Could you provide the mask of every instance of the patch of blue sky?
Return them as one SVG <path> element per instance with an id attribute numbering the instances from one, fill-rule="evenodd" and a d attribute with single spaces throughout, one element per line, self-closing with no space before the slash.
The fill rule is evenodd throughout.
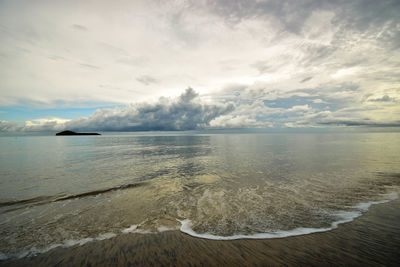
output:
<path id="1" fill-rule="evenodd" d="M 271 108 L 281 108 L 288 109 L 294 107 L 292 106 L 297 106 L 308 105 L 313 108 L 316 109 L 324 109 L 328 107 L 331 110 L 335 110 L 337 109 L 336 105 L 333 105 L 324 99 L 320 97 L 314 96 L 316 97 L 310 97 L 290 96 L 292 97 L 284 98 L 278 98 L 274 100 L 264 100 L 264 105 L 265 105 Z M 313 102 L 318 99 L 319 99 L 323 101 L 323 102 L 318 103 Z"/>
<path id="2" fill-rule="evenodd" d="M 0 120 L 13 121 L 13 122 L 22 123 L 28 120 L 32 120 L 42 118 L 53 118 L 53 117 L 65 119 L 75 119 L 81 117 L 86 117 L 91 115 L 95 110 L 105 108 L 114 108 L 114 106 L 102 106 L 100 107 L 78 108 L 40 109 L 21 107 L 4 107 L 0 108 Z"/>
<path id="3" fill-rule="evenodd" d="M 282 119 L 289 119 L 287 118 L 298 116 L 295 114 L 291 114 L 290 116 L 286 113 L 279 113 L 275 114 L 272 114 L 268 115 L 268 120 L 270 121 L 277 122 L 277 123 L 282 121 Z"/>

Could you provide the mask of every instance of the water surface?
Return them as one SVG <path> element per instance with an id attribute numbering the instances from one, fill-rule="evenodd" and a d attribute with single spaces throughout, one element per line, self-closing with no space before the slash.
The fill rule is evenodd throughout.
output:
<path id="1" fill-rule="evenodd" d="M 400 133 L 315 133 L 225 134 L 172 134 L 117 134 L 97 136 L 42 136 L 0 137 L 0 258 L 21 257 L 45 251 L 58 246 L 70 246 L 131 233 L 155 234 L 162 231 L 179 229 L 194 236 L 215 239 L 259 238 L 283 237 L 328 230 L 337 227 L 338 223 L 348 222 L 365 212 L 371 203 L 380 203 L 397 197 L 400 180 Z"/>

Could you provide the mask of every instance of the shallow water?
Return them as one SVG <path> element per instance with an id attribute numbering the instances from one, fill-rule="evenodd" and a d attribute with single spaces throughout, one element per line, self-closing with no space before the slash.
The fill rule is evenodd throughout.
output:
<path id="1" fill-rule="evenodd" d="M 282 237 L 328 230 L 336 227 L 338 223 L 350 221 L 367 210 L 369 203 L 380 203 L 397 197 L 400 180 L 400 133 L 317 133 L 261 134 L 192 134 L 134 134 L 68 137 L 42 136 L 0 137 L 0 253 L 1 258 L 21 257 L 47 251 L 58 246 L 70 246 L 109 238 L 134 232 L 148 234 L 174 229 L 179 229 L 194 236 L 217 239 Z"/>

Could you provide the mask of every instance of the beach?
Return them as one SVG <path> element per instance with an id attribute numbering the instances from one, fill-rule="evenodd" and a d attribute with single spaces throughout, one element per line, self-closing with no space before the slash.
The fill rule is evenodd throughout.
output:
<path id="1" fill-rule="evenodd" d="M 0 266 L 400 266 L 400 0 L 321 1 L 317 0 L 210 0 L 58 1 L 0 0 Z"/>
<path id="2" fill-rule="evenodd" d="M 399 191 L 400 173 L 398 155 L 398 133 L 310 134 L 151 134 L 113 134 L 96 137 L 87 136 L 78 138 L 49 136 L 3 137 L 1 141 L 0 234 L 0 264 L 7 266 L 57 266 L 202 265 L 338 265 L 396 265 L 399 248 Z"/>
<path id="3" fill-rule="evenodd" d="M 101 241 L 91 242 L 83 245 L 66 248 L 56 248 L 46 253 L 20 259 L 0 262 L 4 266 L 161 266 L 266 266 L 282 265 L 289 266 L 350 266 L 395 266 L 400 264 L 400 227 L 398 223 L 400 219 L 400 199 L 386 203 L 374 205 L 362 216 L 349 223 L 342 224 L 336 229 L 330 231 L 299 236 L 274 239 L 217 241 L 192 237 L 179 231 L 170 231 L 154 234 L 128 234 Z"/>

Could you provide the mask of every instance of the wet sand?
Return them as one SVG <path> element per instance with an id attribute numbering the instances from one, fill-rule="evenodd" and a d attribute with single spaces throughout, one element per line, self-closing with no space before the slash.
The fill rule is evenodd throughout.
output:
<path id="1" fill-rule="evenodd" d="M 279 265 L 296 266 L 328 266 L 335 265 L 370 266 L 400 266 L 400 199 L 391 202 L 372 206 L 368 212 L 350 223 L 340 225 L 337 229 L 327 232 L 277 239 L 251 240 L 218 241 L 195 238 L 177 231 L 170 231 L 157 234 L 126 234 L 110 239 L 88 243 L 82 246 L 76 246 L 68 248 L 56 248 L 46 253 L 31 257 L 0 262 L 1 266 L 160 266 L 214 266 L 218 265 L 229 266 Z"/>

